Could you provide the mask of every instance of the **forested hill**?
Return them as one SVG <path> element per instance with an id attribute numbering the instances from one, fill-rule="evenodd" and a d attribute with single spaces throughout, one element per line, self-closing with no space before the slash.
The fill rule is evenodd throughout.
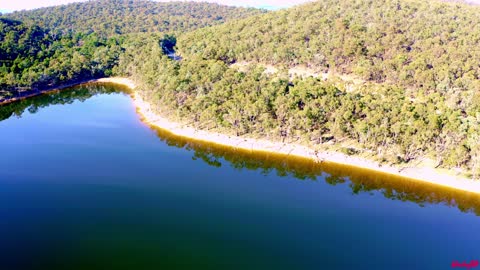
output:
<path id="1" fill-rule="evenodd" d="M 63 33 L 72 31 L 88 33 L 95 32 L 101 36 L 109 36 L 120 34 L 147 32 L 157 32 L 188 31 L 202 27 L 224 23 L 229 20 L 241 18 L 256 14 L 266 12 L 259 9 L 232 7 L 210 3 L 186 2 L 157 2 L 145 0 L 98 0 L 44 8 L 28 11 L 19 11 L 5 15 L 10 18 L 37 25 L 44 28 Z"/>
<path id="2" fill-rule="evenodd" d="M 179 33 L 210 25 L 218 24 L 236 18 L 240 18 L 264 12 L 260 10 L 230 7 L 214 4 L 187 2 L 179 2 L 161 3 L 149 1 L 121 0 L 99 0 L 7 14 L 0 18 L 0 91 L 0 99 L 21 95 L 17 90 L 35 88 L 39 90 L 93 78 L 111 75 L 113 68 L 117 65 L 120 55 L 124 53 L 126 47 L 134 46 L 134 40 L 141 40 L 152 34 L 142 32 L 155 32 L 158 45 L 165 34 Z M 170 46 L 174 46 L 175 38 L 169 35 Z M 125 35 L 133 32 L 139 35 Z"/>
<path id="3" fill-rule="evenodd" d="M 43 88 L 53 87 L 70 82 L 74 82 L 92 78 L 111 75 L 112 69 L 115 65 L 119 56 L 122 52 L 119 41 L 112 38 L 108 39 L 99 37 L 94 33 L 90 34 L 73 34 L 61 36 L 53 35 L 48 31 L 38 26 L 24 23 L 13 20 L 0 18 L 0 91 L 0 98 L 18 95 L 18 89 Z"/>
<path id="4" fill-rule="evenodd" d="M 314 146 L 328 147 L 332 145 L 349 153 L 367 156 L 392 164 L 417 164 L 427 158 L 435 167 L 461 167 L 477 178 L 480 174 L 480 7 L 432 0 L 322 0 L 316 2 L 202 29 L 178 37 L 177 50 L 184 57 L 180 63 L 171 61 L 152 50 L 154 42 L 142 48 L 136 46 L 134 64 L 123 68 L 139 81 L 144 82 L 142 94 L 164 112 L 191 120 L 196 126 L 241 135 L 257 136 L 305 143 Z M 326 82 L 321 76 L 305 78 L 289 78 L 287 69 L 296 66 L 306 66 L 320 72 L 330 72 Z M 358 88 L 348 89 L 340 80 L 346 77 L 355 77 L 363 82 Z M 275 65 L 279 73 L 265 72 L 265 64 Z M 230 66 L 241 61 L 253 64 L 240 69 Z"/>
<path id="5" fill-rule="evenodd" d="M 197 31 L 180 38 L 178 47 L 184 56 L 199 55 L 207 59 L 222 59 L 228 62 L 232 62 L 245 60 L 277 65 L 281 64 L 292 66 L 302 64 L 322 70 L 345 74 L 354 74 L 365 80 L 381 83 L 386 82 L 428 91 L 450 92 L 455 90 L 480 89 L 479 79 L 480 73 L 480 7 L 457 3 L 449 3 L 432 0 L 348 0 L 344 1 L 322 0 L 316 2 L 251 18 Z"/>

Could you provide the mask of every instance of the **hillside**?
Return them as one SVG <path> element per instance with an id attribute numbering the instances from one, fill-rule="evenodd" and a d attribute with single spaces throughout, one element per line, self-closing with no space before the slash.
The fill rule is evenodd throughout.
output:
<path id="1" fill-rule="evenodd" d="M 107 76 L 111 74 L 111 70 L 119 56 L 121 49 L 117 40 L 100 38 L 94 34 L 86 35 L 82 34 L 63 36 L 56 36 L 38 26 L 25 24 L 21 22 L 5 19 L 0 19 L 0 55 L 1 59 L 0 74 L 0 88 L 7 91 L 2 95 L 17 95 L 18 89 L 27 88 L 46 88 L 70 82 L 97 77 Z"/>
<path id="2" fill-rule="evenodd" d="M 157 2 L 145 0 L 98 0 L 44 8 L 28 11 L 19 11 L 5 15 L 10 18 L 37 25 L 55 32 L 66 33 L 71 32 L 96 33 L 101 36 L 121 35 L 131 33 L 160 32 L 164 33 L 176 31 L 183 32 L 207 26 L 220 24 L 230 20 L 241 18 L 264 12 L 257 9 L 238 8 L 209 3 L 183 2 Z"/>
<path id="3" fill-rule="evenodd" d="M 435 166 L 450 168 L 456 167 L 465 169 L 474 176 L 480 174 L 480 50 L 479 7 L 456 3 L 412 0 L 365 1 L 355 0 L 340 1 L 324 0 L 199 30 L 178 37 L 177 50 L 183 57 L 182 62 L 173 62 L 161 54 L 152 41 L 134 49 L 138 57 L 125 70 L 143 84 L 143 95 L 164 112 L 191 121 L 198 127 L 232 132 L 236 135 L 257 136 L 292 141 L 302 141 L 306 144 L 321 147 L 334 146 L 345 153 L 363 155 L 391 164 L 417 164 L 431 158 Z M 338 79 L 306 78 L 289 78 L 288 68 L 301 66 L 330 74 Z M 364 81 L 363 86 L 348 92 L 341 80 L 342 76 L 353 76 Z M 243 70 L 234 69 L 229 65 L 240 62 L 252 63 Z M 267 64 L 275 66 L 278 73 L 264 72 Z"/>
<path id="4" fill-rule="evenodd" d="M 480 58 L 480 52 L 476 49 L 480 42 L 480 15 L 480 8 L 476 6 L 430 1 L 407 0 L 369 1 L 354 0 L 342 1 L 325 0 L 269 14 L 198 31 L 184 36 L 179 41 L 179 49 L 185 57 L 190 54 L 199 55 L 207 59 L 221 59 L 227 62 L 233 62 L 245 60 L 276 65 L 281 64 L 289 66 L 303 65 L 342 74 L 354 74 L 366 80 L 378 83 L 391 83 L 422 90 L 443 92 L 453 90 L 480 89 L 480 85 L 476 79 L 480 76 L 478 63 Z"/>
<path id="5" fill-rule="evenodd" d="M 93 78 L 111 76 L 120 56 L 126 49 L 134 45 L 135 40 L 141 40 L 149 36 L 155 36 L 158 43 L 165 36 L 174 46 L 175 38 L 167 33 L 181 32 L 221 23 L 227 20 L 264 12 L 256 9 L 235 8 L 214 4 L 183 2 L 160 3 L 149 1 L 99 0 L 27 11 L 16 12 L 0 17 L 0 90 L 0 99 L 24 95 L 23 91 L 36 91 Z M 155 32 L 154 34 L 143 32 Z"/>
<path id="6" fill-rule="evenodd" d="M 100 38 L 95 34 L 82 34 L 59 36 L 53 35 L 48 31 L 35 25 L 30 25 L 17 21 L 0 18 L 0 87 L 2 91 L 0 98 L 5 97 L 22 95 L 22 91 L 28 91 L 40 88 L 48 88 L 72 82 L 98 77 L 109 76 L 122 50 L 117 39 L 110 39 Z"/>

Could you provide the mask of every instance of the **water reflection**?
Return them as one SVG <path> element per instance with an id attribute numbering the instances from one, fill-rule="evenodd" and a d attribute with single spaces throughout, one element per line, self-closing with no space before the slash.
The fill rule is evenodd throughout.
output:
<path id="1" fill-rule="evenodd" d="M 276 173 L 279 177 L 291 176 L 303 181 L 317 181 L 321 179 L 331 185 L 348 185 L 354 195 L 365 193 L 381 194 L 388 199 L 413 202 L 421 206 L 432 204 L 441 204 L 453 207 L 457 207 L 460 211 L 480 215 L 480 196 L 473 194 L 414 181 L 405 178 L 353 167 L 325 162 L 320 164 L 307 159 L 295 158 L 286 155 L 274 154 L 265 152 L 240 150 L 209 143 L 189 140 L 174 135 L 166 131 L 152 127 L 157 133 L 159 138 L 170 146 L 187 149 L 193 152 L 192 159 L 202 161 L 213 167 L 221 167 L 226 162 L 237 170 L 256 170 L 266 174 Z M 128 93 L 128 89 L 111 84 L 95 84 L 71 88 L 0 106 L 0 120 L 4 120 L 14 116 L 20 117 L 25 111 L 36 114 L 40 109 L 57 104 L 70 104 L 76 101 L 84 101 L 98 94 L 109 94 L 121 92 Z"/>
<path id="2" fill-rule="evenodd" d="M 193 150 L 195 159 L 201 160 L 212 166 L 218 167 L 222 166 L 222 161 L 227 161 L 236 169 L 260 170 L 266 174 L 276 172 L 278 176 L 292 176 L 300 180 L 316 181 L 323 178 L 329 185 L 348 184 L 354 195 L 365 193 L 378 192 L 388 199 L 414 202 L 421 206 L 429 204 L 441 204 L 457 208 L 463 212 L 471 213 L 480 216 L 480 196 L 474 194 L 420 182 L 397 176 L 373 171 L 366 169 L 361 169 L 351 166 L 325 162 L 319 163 L 306 159 L 258 151 L 246 151 L 198 141 L 192 141 L 174 135 L 167 131 L 152 127 L 156 130 L 159 138 L 171 146 Z"/>
<path id="3" fill-rule="evenodd" d="M 109 83 L 95 83 L 93 84 L 86 84 L 81 86 L 66 88 L 66 89 L 54 91 L 27 99 L 17 101 L 0 106 L 0 121 L 5 120 L 13 116 L 19 117 L 27 111 L 31 113 L 37 113 L 40 109 L 48 107 L 52 105 L 60 105 L 71 104 L 76 101 L 85 101 L 99 94 L 110 94 L 122 92 L 123 93 L 129 93 L 129 88 Z"/>

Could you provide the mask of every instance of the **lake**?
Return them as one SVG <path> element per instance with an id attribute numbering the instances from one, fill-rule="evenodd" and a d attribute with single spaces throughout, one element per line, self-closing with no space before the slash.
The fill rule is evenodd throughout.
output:
<path id="1" fill-rule="evenodd" d="M 310 161 L 265 153 L 242 151 L 178 138 L 167 132 L 149 127 L 142 122 L 126 90 L 108 83 L 78 87 L 1 106 L 0 108 L 0 269 L 304 269 L 451 269 L 452 261 L 480 260 L 480 201 L 477 195 L 450 190 L 365 170 L 327 163 L 318 164 Z"/>

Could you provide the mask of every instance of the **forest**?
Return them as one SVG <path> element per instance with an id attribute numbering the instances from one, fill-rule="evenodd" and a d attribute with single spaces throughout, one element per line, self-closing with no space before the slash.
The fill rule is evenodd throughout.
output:
<path id="1" fill-rule="evenodd" d="M 202 2 L 159 2 L 144 0 L 98 0 L 24 11 L 18 11 L 5 15 L 10 18 L 49 29 L 55 33 L 67 34 L 80 32 L 86 34 L 95 33 L 101 37 L 107 37 L 135 33 L 161 33 L 184 32 L 199 28 L 223 23 L 228 21 L 266 12 L 258 9 L 235 7 Z"/>
<path id="2" fill-rule="evenodd" d="M 149 1 L 113 0 L 100 0 L 38 9 L 30 11 L 23 11 L 6 14 L 0 17 L 0 99 L 22 95 L 22 93 L 51 88 L 95 78 L 111 76 L 114 68 L 118 65 L 119 57 L 129 45 L 129 40 L 149 36 L 148 32 L 154 32 L 159 36 L 193 30 L 202 27 L 218 24 L 233 19 L 264 12 L 263 10 L 228 7 L 215 4 L 180 2 L 161 3 Z"/>
<path id="3" fill-rule="evenodd" d="M 87 76 L 107 76 L 111 74 L 131 77 L 137 84 L 139 93 L 164 115 L 204 129 L 214 130 L 234 135 L 266 138 L 288 142 L 299 142 L 315 148 L 334 148 L 347 154 L 373 158 L 383 163 L 414 166 L 426 159 L 433 159 L 435 167 L 463 169 L 473 178 L 480 177 L 480 27 L 480 7 L 453 2 L 409 0 L 373 0 L 319 1 L 273 12 L 249 9 L 232 10 L 218 5 L 188 3 L 173 3 L 186 9 L 162 9 L 169 21 L 168 25 L 157 19 L 151 21 L 141 17 L 156 14 L 147 9 L 139 13 L 142 23 L 133 16 L 115 16 L 111 14 L 134 14 L 126 6 L 152 2 L 110 0 L 84 3 L 53 8 L 7 14 L 0 27 L 2 68 L 0 75 L 2 87 L 29 86 Z M 313 76 L 292 76 L 288 70 L 300 67 L 315 71 Z M 80 6 L 86 10 L 77 17 L 84 19 L 72 23 L 71 13 Z M 182 61 L 173 60 L 166 55 L 174 46 Z M 99 68 L 95 54 L 103 50 L 104 62 Z M 24 41 L 27 46 L 12 49 L 8 44 Z M 110 13 L 93 4 L 115 6 Z M 353 78 L 361 83 L 352 86 L 342 78 Z M 86 57 L 70 72 L 74 59 Z M 274 66 L 277 72 L 268 72 L 268 66 Z M 242 64 L 242 69 L 234 68 L 234 64 Z M 50 68 L 52 73 L 41 73 Z"/>
<path id="4" fill-rule="evenodd" d="M 2 96 L 15 95 L 23 90 L 27 90 L 31 88 L 38 89 L 55 87 L 70 82 L 75 82 L 98 77 L 110 76 L 113 69 L 122 50 L 119 40 L 112 38 L 108 39 L 99 37 L 95 33 L 87 34 L 80 33 L 57 36 L 35 25 L 27 25 L 18 21 L 0 18 L 0 73 L 0 87 Z"/>

